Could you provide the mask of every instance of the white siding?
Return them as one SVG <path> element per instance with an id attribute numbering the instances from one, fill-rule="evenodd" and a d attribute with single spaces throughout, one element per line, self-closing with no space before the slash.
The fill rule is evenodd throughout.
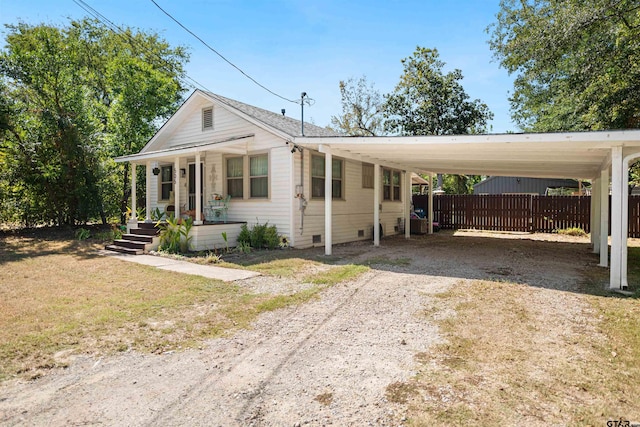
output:
<path id="1" fill-rule="evenodd" d="M 237 246 L 237 238 L 240 232 L 242 224 L 240 223 L 232 223 L 228 224 L 202 225 L 195 226 L 191 229 L 190 236 L 192 236 L 191 244 L 192 250 L 199 251 L 221 249 L 225 249 L 227 245 L 231 248 Z M 222 235 L 224 231 L 227 236 L 227 241 L 226 244 Z"/>
<path id="2" fill-rule="evenodd" d="M 310 186 L 310 161 L 313 151 L 305 149 L 303 153 L 292 153 L 283 139 L 266 131 L 221 107 L 213 105 L 214 130 L 202 131 L 201 110 L 212 105 L 203 99 L 186 106 L 181 115 L 182 121 L 174 124 L 154 142 L 153 150 L 209 141 L 223 140 L 251 134 L 255 136 L 242 143 L 248 155 L 263 153 L 269 154 L 269 197 L 265 199 L 250 199 L 247 193 L 243 199 L 231 199 L 228 212 L 228 221 L 247 222 L 250 227 L 256 223 L 275 225 L 279 233 L 293 239 L 296 247 L 311 247 L 313 235 L 321 235 L 321 242 L 315 245 L 324 245 L 324 199 L 311 199 Z M 333 243 L 341 243 L 372 238 L 373 216 L 373 189 L 362 189 L 361 162 L 345 160 L 344 200 L 333 200 Z M 204 166 L 203 187 L 204 199 L 203 211 L 215 193 L 225 195 L 225 154 L 219 152 L 208 151 L 200 153 Z M 382 202 L 381 221 L 384 235 L 394 234 L 398 221 L 404 214 L 404 203 L 395 202 Z M 301 199 L 295 199 L 296 185 L 300 185 L 301 164 L 304 163 L 303 194 L 307 201 L 306 210 L 300 211 Z M 158 176 L 152 178 L 152 207 L 158 206 L 162 209 L 166 207 L 166 203 L 158 203 Z M 188 203 L 187 177 L 180 177 L 180 206 Z M 218 243 L 218 237 L 200 238 L 199 246 Z M 180 168 L 187 168 L 187 164 L 194 161 L 195 155 L 180 159 Z M 364 236 L 358 237 L 358 230 L 363 230 Z M 166 158 L 169 163 L 174 161 L 170 158 Z M 248 182 L 248 170 L 245 178 Z M 294 166 L 292 170 L 292 155 Z"/>
<path id="3" fill-rule="evenodd" d="M 332 239 L 334 243 L 342 243 L 359 240 L 371 240 L 373 228 L 373 189 L 362 188 L 362 169 L 360 161 L 343 160 L 345 165 L 344 200 L 333 200 L 333 206 Z M 299 248 L 324 245 L 324 199 L 311 199 L 310 158 L 314 153 L 307 149 L 304 153 L 304 196 L 309 201 L 304 213 L 302 234 L 300 233 L 301 217 L 300 212 L 297 208 L 294 215 L 294 229 L 296 233 L 295 244 Z M 394 229 L 398 224 L 398 218 L 402 218 L 404 214 L 404 203 L 399 201 L 383 201 L 380 216 L 380 220 L 385 236 L 399 233 Z M 298 184 L 300 180 L 300 155 L 296 155 L 295 172 L 294 182 Z M 314 235 L 321 235 L 321 242 L 314 244 L 312 240 Z M 364 231 L 364 237 L 358 237 L 358 230 Z"/>

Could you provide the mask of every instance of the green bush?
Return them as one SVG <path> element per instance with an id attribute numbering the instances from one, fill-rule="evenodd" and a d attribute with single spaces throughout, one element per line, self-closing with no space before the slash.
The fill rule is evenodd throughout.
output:
<path id="1" fill-rule="evenodd" d="M 241 227 L 241 231 L 238 236 L 237 239 L 238 244 L 240 245 L 244 244 L 245 245 L 249 245 L 250 247 L 251 241 L 251 234 L 247 226 L 247 224 L 243 224 Z"/>
<path id="2" fill-rule="evenodd" d="M 241 231 L 238 236 L 237 241 L 239 247 L 245 248 L 248 246 L 255 249 L 263 249 L 261 248 L 274 249 L 280 245 L 280 237 L 278 234 L 276 225 L 269 226 L 268 223 L 262 224 L 256 223 L 250 230 L 245 223 L 241 227 Z"/>
<path id="3" fill-rule="evenodd" d="M 189 234 L 193 224 L 191 218 L 182 221 L 174 218 L 168 218 L 165 224 L 161 224 L 160 241 L 160 245 L 159 250 L 171 253 L 184 253 L 190 250 L 190 243 L 192 238 Z"/>
<path id="4" fill-rule="evenodd" d="M 90 236 L 91 238 L 91 232 L 87 229 L 83 228 L 79 228 L 81 229 L 76 230 L 75 235 L 76 239 L 80 241 L 87 240 Z"/>
<path id="5" fill-rule="evenodd" d="M 553 230 L 558 234 L 560 234 L 574 236 L 587 236 L 587 234 L 582 228 L 576 227 L 571 227 L 573 228 L 559 229 Z"/>

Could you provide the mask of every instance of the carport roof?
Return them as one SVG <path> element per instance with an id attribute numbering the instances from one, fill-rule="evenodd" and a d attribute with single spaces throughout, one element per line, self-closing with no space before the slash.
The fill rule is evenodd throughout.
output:
<path id="1" fill-rule="evenodd" d="M 424 173 L 446 173 L 503 176 L 574 178 L 592 179 L 600 176 L 600 172 L 610 164 L 612 147 L 620 146 L 638 151 L 640 147 L 640 130 L 622 130 L 618 131 L 468 135 L 386 137 L 296 137 L 294 141 L 297 145 L 321 151 L 330 149 L 333 155 Z"/>

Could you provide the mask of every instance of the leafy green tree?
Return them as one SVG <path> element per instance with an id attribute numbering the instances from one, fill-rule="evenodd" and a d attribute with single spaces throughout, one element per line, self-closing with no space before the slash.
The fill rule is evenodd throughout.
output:
<path id="1" fill-rule="evenodd" d="M 402 60 L 404 71 L 393 93 L 384 96 L 386 100 L 383 108 L 385 119 L 385 128 L 392 133 L 403 135 L 443 135 L 481 133 L 486 131 L 488 121 L 494 117 L 486 104 L 477 99 L 472 101 L 461 84 L 462 72 L 457 69 L 447 73 L 443 71 L 445 63 L 440 60 L 438 50 L 418 47 L 413 55 Z M 478 178 L 474 176 L 458 175 L 438 176 L 438 182 L 443 182 L 443 188 L 447 193 L 467 194 L 472 192 L 472 185 Z"/>
<path id="2" fill-rule="evenodd" d="M 501 0 L 496 23 L 487 29 L 491 35 L 490 46 L 501 65 L 516 76 L 514 92 L 510 100 L 513 118 L 524 131 L 552 131 L 636 128 L 640 127 L 640 66 L 638 62 L 640 55 L 640 5 L 637 0 L 594 0 L 572 1 L 537 0 Z"/>
<path id="3" fill-rule="evenodd" d="M 154 133 L 159 122 L 173 112 L 181 98 L 183 90 L 179 82 L 187 56 L 183 48 L 173 49 L 156 35 L 126 30 L 122 33 L 116 33 L 91 20 L 70 21 L 70 26 L 61 28 L 44 24 L 33 26 L 23 23 L 7 26 L 6 48 L 0 52 L 0 164 L 5 173 L 0 180 L 0 187 L 5 191 L 0 199 L 0 219 L 19 220 L 28 225 L 38 223 L 73 224 L 101 217 L 104 223 L 107 218 L 123 212 L 130 192 L 127 166 L 113 163 L 113 156 L 137 152 Z M 118 175 L 122 176 L 119 182 L 114 179 Z"/>
<path id="4" fill-rule="evenodd" d="M 375 89 L 373 84 L 368 84 L 366 77 L 363 76 L 358 79 L 350 78 L 346 81 L 340 81 L 339 85 L 341 97 L 342 110 L 342 114 L 338 116 L 332 116 L 330 128 L 339 132 L 352 136 L 378 136 L 384 133 L 382 110 L 383 100 L 379 92 Z"/>
<path id="5" fill-rule="evenodd" d="M 493 117 L 486 104 L 477 99 L 472 101 L 460 83 L 463 77 L 461 71 L 457 69 L 447 73 L 443 71 L 445 63 L 439 60 L 438 50 L 418 47 L 412 56 L 402 60 L 404 71 L 393 93 L 386 95 L 384 104 L 385 128 L 392 133 L 403 135 L 435 135 L 481 133 L 486 130 L 487 124 Z"/>

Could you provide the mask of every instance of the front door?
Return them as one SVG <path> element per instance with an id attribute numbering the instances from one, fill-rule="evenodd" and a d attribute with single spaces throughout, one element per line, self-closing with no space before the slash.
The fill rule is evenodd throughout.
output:
<path id="1" fill-rule="evenodd" d="M 195 163 L 190 163 L 188 170 L 188 183 L 189 201 L 189 205 L 188 209 L 191 210 L 195 209 L 196 205 L 196 176 Z M 203 200 L 203 194 L 204 190 L 203 186 L 204 176 L 203 168 L 203 164 L 201 161 L 200 166 L 200 184 L 201 194 L 200 192 L 201 209 L 205 208 L 204 207 Z"/>

